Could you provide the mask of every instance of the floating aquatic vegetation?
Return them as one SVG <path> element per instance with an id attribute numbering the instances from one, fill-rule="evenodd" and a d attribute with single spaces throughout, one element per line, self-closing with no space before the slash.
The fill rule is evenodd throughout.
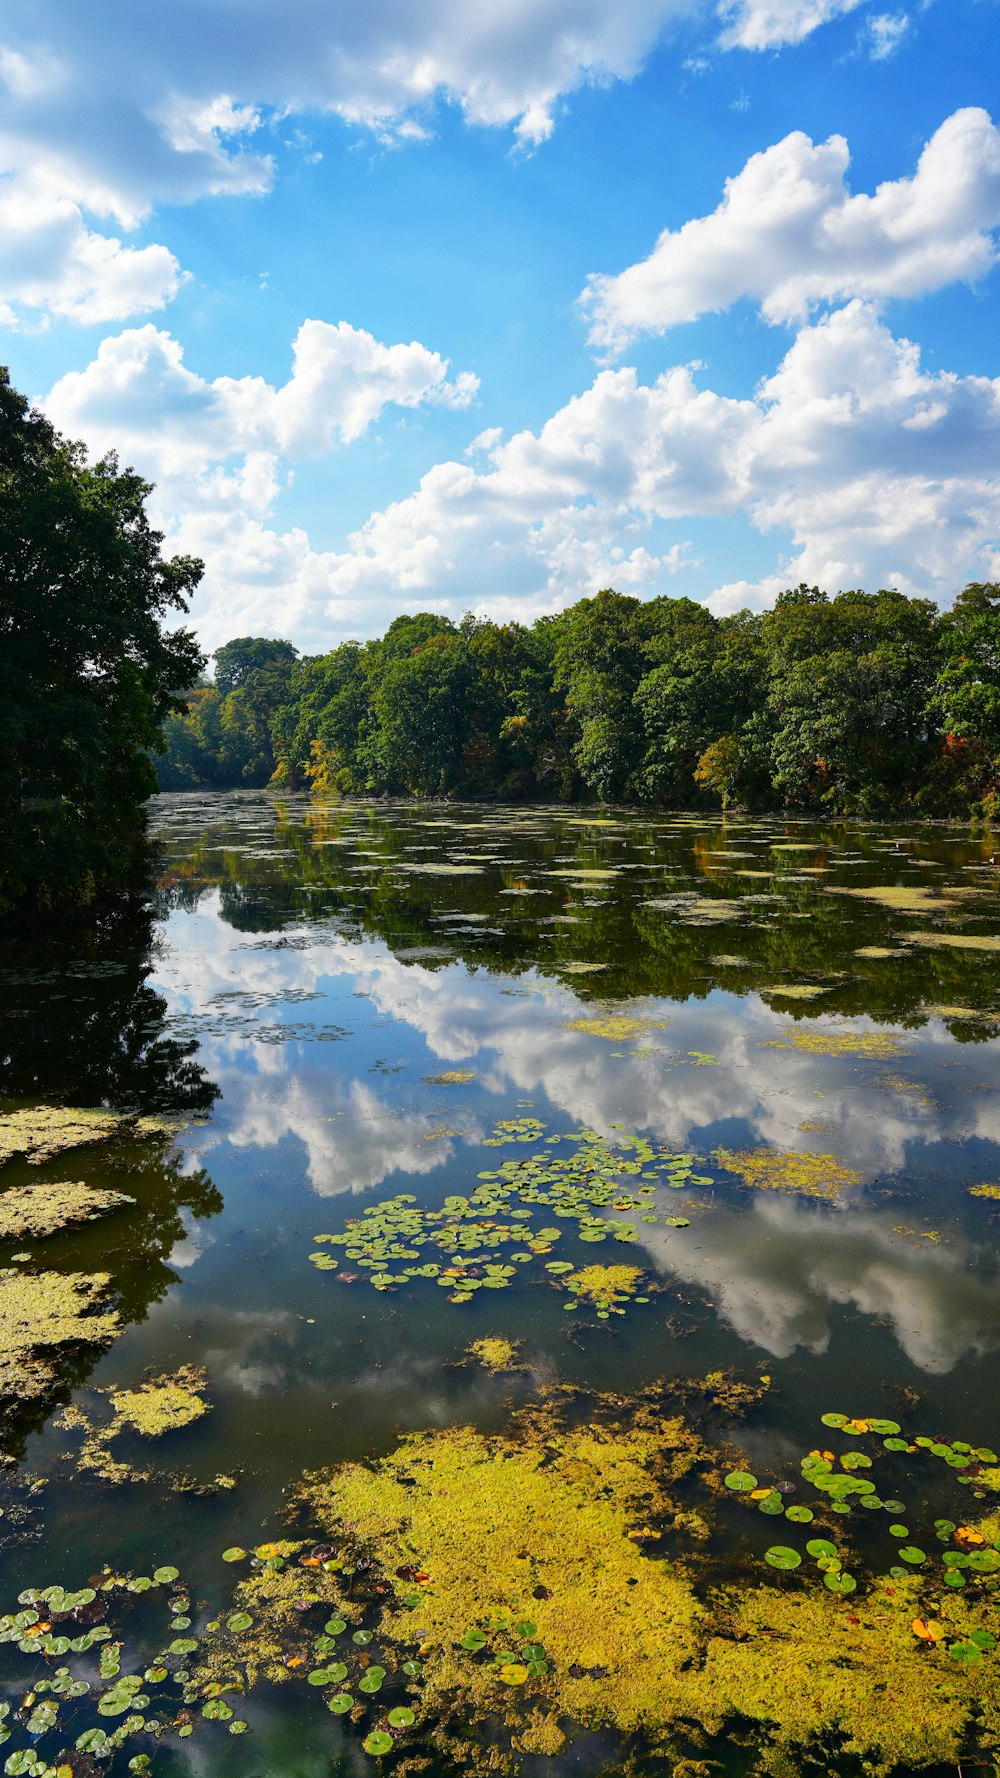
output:
<path id="1" fill-rule="evenodd" d="M 762 987 L 757 991 L 762 995 L 769 995 L 806 1001 L 814 999 L 831 991 L 833 984 L 779 984 Z"/>
<path id="2" fill-rule="evenodd" d="M 417 1435 L 373 1466 L 350 1465 L 306 1479 L 302 1497 L 331 1541 L 346 1538 L 371 1561 L 384 1591 L 376 1636 L 402 1654 L 419 1647 L 422 1672 L 416 1716 L 433 1740 L 474 1769 L 512 1770 L 523 1752 L 557 1753 L 568 1722 L 646 1736 L 676 1757 L 696 1726 L 718 1735 L 732 1719 L 756 1730 L 766 1751 L 830 1753 L 830 1736 L 874 1773 L 956 1759 L 977 1717 L 983 1744 L 996 1746 L 1000 1730 L 996 1685 L 986 1662 L 995 1645 L 996 1602 L 986 1573 L 976 1599 L 942 1600 L 932 1620 L 948 1627 L 932 1655 L 913 1628 L 924 1588 L 916 1546 L 887 1552 L 902 1578 L 880 1578 L 863 1594 L 829 1537 L 771 1543 L 763 1567 L 774 1579 L 762 1585 L 714 1585 L 691 1548 L 678 1562 L 677 1539 L 686 1537 L 692 1515 L 678 1507 L 677 1495 L 699 1474 L 718 1487 L 712 1456 L 680 1422 L 654 1418 L 648 1398 L 609 1419 L 607 1403 L 594 1402 L 590 1425 L 566 1428 L 554 1403 L 516 1421 L 514 1434 L 489 1439 L 469 1428 Z M 769 1510 L 772 1495 L 790 1528 L 815 1516 L 741 1471 L 725 1479 L 753 1507 Z M 844 1434 L 893 1422 L 851 1422 Z M 844 1484 L 862 1489 L 865 1480 L 845 1470 Z M 448 1724 L 461 1723 L 461 1746 Z M 505 1732 L 489 1740 L 498 1718 Z"/>
<path id="3" fill-rule="evenodd" d="M 883 960 L 904 956 L 908 954 L 904 948 L 883 946 L 873 944 L 855 949 L 854 956 L 862 959 Z"/>
<path id="4" fill-rule="evenodd" d="M 654 1030 L 665 1029 L 670 1021 L 666 1019 L 656 1019 L 639 1016 L 609 1013 L 579 1016 L 562 1022 L 564 1029 L 598 1037 L 608 1041 L 617 1043 L 644 1036 Z"/>
<path id="5" fill-rule="evenodd" d="M 447 1085 L 466 1084 L 476 1079 L 476 1070 L 450 1070 L 423 1077 L 425 1084 L 436 1085 Z"/>
<path id="6" fill-rule="evenodd" d="M 150 1475 L 116 1459 L 110 1446 L 125 1433 L 134 1433 L 146 1438 L 158 1438 L 192 1424 L 210 1411 L 210 1404 L 205 1398 L 207 1375 L 201 1368 L 183 1365 L 176 1373 L 146 1380 L 133 1389 L 108 1391 L 108 1401 L 114 1415 L 110 1422 L 101 1423 L 74 1404 L 64 1410 L 58 1422 L 65 1431 L 84 1431 L 85 1437 L 77 1461 L 78 1469 L 95 1473 L 100 1479 L 116 1483 L 151 1480 Z M 232 1478 L 219 1477 L 209 1491 L 232 1484 Z M 191 1484 L 197 1492 L 200 1484 Z"/>
<path id="7" fill-rule="evenodd" d="M 644 1276 L 638 1267 L 623 1265 L 591 1265 L 570 1273 L 563 1280 L 565 1287 L 578 1298 L 592 1303 L 604 1319 L 610 1313 L 625 1314 L 622 1304 L 635 1297 Z"/>
<path id="8" fill-rule="evenodd" d="M 471 1343 L 467 1349 L 467 1359 L 495 1376 L 525 1369 L 521 1356 L 520 1344 L 499 1336 L 486 1336 Z"/>
<path id="9" fill-rule="evenodd" d="M 600 883 L 611 880 L 619 875 L 620 871 L 615 868 L 595 868 L 575 867 L 550 870 L 547 874 L 552 877 L 568 879 L 575 883 L 587 884 L 591 882 Z"/>
<path id="10" fill-rule="evenodd" d="M 928 1016 L 936 1016 L 946 1020 L 960 1020 L 977 1021 L 989 1024 L 1000 1024 L 1000 1014 L 990 1011 L 976 1009 L 965 1006 L 956 1006 L 933 1003 L 925 1003 L 920 1009 L 922 1013 Z"/>
<path id="11" fill-rule="evenodd" d="M 950 948 L 991 953 L 1000 952 L 1000 936 L 946 932 L 911 932 L 904 935 L 906 942 L 928 948 Z"/>
<path id="12" fill-rule="evenodd" d="M 948 911 L 954 904 L 953 894 L 935 889 L 925 884 L 857 887 L 837 887 L 834 892 L 878 904 L 896 911 L 919 914 Z"/>
<path id="13" fill-rule="evenodd" d="M 80 1344 L 107 1345 L 121 1332 L 118 1314 L 107 1306 L 110 1277 L 104 1273 L 90 1274 L 47 1271 L 39 1273 L 15 1273 L 0 1277 L 0 1402 L 30 1402 L 44 1398 L 57 1384 L 58 1376 L 53 1354 L 60 1349 Z"/>
<path id="14" fill-rule="evenodd" d="M 902 1038 L 894 1033 L 820 1029 L 794 1026 L 785 1029 L 779 1038 L 766 1040 L 761 1047 L 790 1050 L 839 1057 L 879 1058 L 906 1054 L 907 1050 Z"/>
<path id="15" fill-rule="evenodd" d="M 723 1149 L 715 1150 L 714 1159 L 728 1171 L 737 1174 L 744 1183 L 757 1189 L 774 1190 L 833 1200 L 843 1191 L 862 1184 L 862 1175 L 847 1166 L 834 1155 L 797 1151 L 782 1151 L 763 1148 L 758 1150 L 737 1152 Z"/>
<path id="16" fill-rule="evenodd" d="M 613 1145 L 591 1129 L 550 1137 L 541 1121 L 526 1116 L 500 1122 L 482 1146 L 531 1145 L 537 1152 L 478 1174 L 479 1183 L 470 1194 L 450 1194 L 440 1210 L 423 1209 L 410 1193 L 384 1200 L 349 1220 L 343 1233 L 316 1235 L 316 1243 L 344 1250 L 344 1260 L 358 1271 L 342 1272 L 337 1257 L 319 1247 L 309 1257 L 319 1270 L 336 1272 L 353 1283 L 363 1274 L 376 1290 L 387 1291 L 427 1279 L 448 1290 L 451 1303 L 467 1304 L 478 1291 L 508 1288 L 522 1269 L 543 1258 L 551 1282 L 563 1281 L 575 1269 L 572 1260 L 547 1257 L 572 1229 L 582 1244 L 635 1242 L 639 1227 L 623 1217 L 594 1214 L 599 1210 L 638 1211 L 645 1222 L 657 1222 L 651 1201 L 658 1185 L 712 1184 L 711 1177 L 692 1172 L 693 1156 L 657 1151 L 644 1138 L 618 1137 Z M 566 1155 L 552 1152 L 557 1144 L 568 1146 Z"/>
<path id="17" fill-rule="evenodd" d="M 41 1164 L 70 1149 L 107 1140 L 130 1126 L 143 1134 L 164 1128 L 161 1120 L 132 1118 L 113 1112 L 40 1105 L 0 1114 L 0 1164 L 17 1156 L 25 1157 L 31 1164 Z"/>
<path id="18" fill-rule="evenodd" d="M 42 1185 L 9 1188 L 0 1194 L 0 1240 L 18 1240 L 24 1238 L 43 1238 L 65 1228 L 98 1218 L 124 1206 L 134 1204 L 136 1199 L 120 1192 L 89 1187 L 83 1182 L 60 1182 Z"/>
<path id="19" fill-rule="evenodd" d="M 702 896 L 693 891 L 645 900 L 641 905 L 646 909 L 676 915 L 678 924 L 698 926 L 709 926 L 736 921 L 744 917 L 747 911 L 743 901 Z M 742 872 L 733 874 L 749 874 Z"/>
<path id="20" fill-rule="evenodd" d="M 981 1183 L 968 1188 L 970 1195 L 1000 1202 L 1000 1183 Z"/>

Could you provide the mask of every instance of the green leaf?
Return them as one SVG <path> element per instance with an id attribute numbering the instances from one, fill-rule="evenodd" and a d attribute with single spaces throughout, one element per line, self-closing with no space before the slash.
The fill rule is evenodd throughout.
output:
<path id="1" fill-rule="evenodd" d="M 802 1559 L 800 1553 L 788 1546 L 774 1545 L 765 1552 L 764 1560 L 771 1566 L 782 1571 L 790 1571 L 799 1567 Z"/>

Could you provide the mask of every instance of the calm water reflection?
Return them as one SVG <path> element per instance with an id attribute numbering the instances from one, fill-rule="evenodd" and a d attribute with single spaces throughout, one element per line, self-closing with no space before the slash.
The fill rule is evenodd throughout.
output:
<path id="1" fill-rule="evenodd" d="M 27 1464 L 50 1479 L 32 1544 L 13 1539 L 2 1558 L 4 1595 L 32 1579 L 142 1558 L 153 1545 L 207 1564 L 242 1523 L 249 1542 L 302 1469 L 391 1447 L 401 1428 L 504 1423 L 512 1384 L 449 1367 L 477 1334 L 500 1331 L 524 1339 L 537 1375 L 618 1388 L 724 1366 L 775 1377 L 774 1405 L 756 1437 L 790 1449 L 816 1409 L 864 1399 L 887 1415 L 909 1389 L 966 1438 L 997 1439 L 994 1371 L 1000 1328 L 996 1201 L 968 1188 L 999 1182 L 1000 886 L 992 839 L 941 826 L 873 827 L 471 808 L 315 806 L 251 795 L 161 797 L 154 812 L 164 856 L 153 925 L 122 925 L 85 959 L 52 953 L 0 958 L 0 1031 L 10 1096 L 183 1113 L 185 1124 L 150 1187 L 159 1209 L 105 1256 L 102 1231 L 48 1242 L 45 1263 L 113 1270 L 128 1329 L 106 1356 L 66 1374 L 84 1406 L 91 1390 L 194 1362 L 207 1368 L 213 1412 L 181 1436 L 183 1469 L 198 1482 L 231 1474 L 237 1488 L 213 1497 L 59 1480 L 72 1441 L 48 1419 L 29 1436 Z M 629 1133 L 706 1158 L 714 1183 L 682 1194 L 687 1228 L 640 1224 L 635 1258 L 658 1274 L 663 1290 L 623 1323 L 567 1325 L 560 1298 L 530 1277 L 457 1309 L 422 1280 L 393 1295 L 342 1287 L 308 1263 L 315 1232 L 338 1229 L 352 1209 L 404 1191 L 433 1206 L 496 1162 L 479 1145 L 499 1120 L 528 1113 L 556 1132 Z M 707 1157 L 763 1147 L 833 1155 L 861 1181 L 832 1201 L 751 1188 Z M 279 1711 L 270 1728 L 286 1771 L 326 1769 L 330 1726 L 288 1753 Z M 86 1162 L 91 1183 L 118 1183 L 139 1164 L 130 1155 Z M 579 1022 L 622 1015 L 636 1023 L 600 1032 Z M 70 1177 L 63 1160 L 32 1177 Z"/>

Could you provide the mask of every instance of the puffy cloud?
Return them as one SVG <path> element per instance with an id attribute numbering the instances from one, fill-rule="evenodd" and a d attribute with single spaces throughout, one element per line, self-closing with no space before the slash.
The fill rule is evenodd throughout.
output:
<path id="1" fill-rule="evenodd" d="M 658 590 L 686 563 L 685 527 L 698 518 L 747 517 L 761 533 L 783 533 L 792 547 L 767 581 L 719 589 L 709 602 L 717 611 L 769 603 L 780 588 L 801 578 L 829 587 L 897 585 L 907 591 L 948 597 L 965 578 L 988 577 L 1000 569 L 1000 381 L 925 371 L 916 345 L 893 336 L 868 305 L 856 301 L 798 334 L 775 374 L 741 401 L 699 386 L 694 369 L 674 366 L 648 385 L 630 368 L 606 370 L 535 432 L 479 439 L 475 460 L 436 463 L 409 495 L 373 514 L 341 550 L 319 550 L 302 529 L 280 531 L 269 521 L 284 484 L 281 453 L 324 448 L 363 429 L 385 401 L 465 401 L 470 385 L 447 379 L 447 363 L 421 346 L 384 347 L 353 328 L 307 324 L 290 381 L 278 390 L 254 378 L 205 382 L 185 369 L 177 343 L 150 326 L 105 342 L 91 366 L 58 382 L 45 405 L 62 428 L 99 448 L 113 442 L 157 481 L 156 510 L 173 547 L 205 556 L 209 568 L 194 614 L 209 646 L 243 629 L 271 631 L 279 605 L 282 630 L 309 646 L 328 646 L 336 634 L 372 633 L 400 609 L 480 610 L 501 617 L 556 609 L 608 583 L 633 591 Z M 681 536 L 652 549 L 653 526 L 680 528 Z"/>
<path id="2" fill-rule="evenodd" d="M 118 448 L 122 454 L 136 453 L 154 474 L 170 476 L 243 454 L 320 455 L 359 438 L 389 403 L 410 409 L 424 403 L 466 407 L 477 391 L 478 379 L 466 372 L 449 382 L 447 360 L 417 342 L 387 346 L 351 324 L 306 320 L 293 341 L 292 373 L 278 389 L 258 377 L 203 379 L 184 365 L 182 348 L 172 336 L 150 325 L 104 340 L 92 362 L 81 372 L 70 372 L 54 385 L 45 408 L 64 433 L 84 435 L 94 449 Z"/>
<path id="3" fill-rule="evenodd" d="M 614 352 L 640 332 L 660 332 L 747 298 L 757 303 L 768 322 L 803 320 L 812 306 L 858 296 L 875 300 L 919 295 L 958 280 L 975 281 L 996 264 L 996 245 L 990 232 L 1000 224 L 1000 133 L 984 110 L 972 106 L 955 113 L 943 123 L 923 149 L 914 176 L 880 184 L 873 195 L 849 193 L 846 181 L 850 150 L 842 135 L 817 144 L 799 130 L 751 158 L 728 184 L 717 210 L 662 235 L 649 257 L 614 276 L 592 275 L 580 301 L 591 318 L 591 341 Z"/>
<path id="4" fill-rule="evenodd" d="M 855 10 L 864 0 L 724 0 L 719 10 L 724 26 L 720 36 L 720 44 L 725 49 L 740 48 L 758 51 L 800 42 L 824 23 Z"/>
<path id="5" fill-rule="evenodd" d="M 117 237 L 103 235 L 88 227 L 78 206 L 69 199 L 52 197 L 24 181 L 0 187 L 0 297 L 8 325 L 17 325 L 25 311 L 49 313 L 84 323 L 107 322 L 163 307 L 174 295 L 182 278 L 178 261 L 166 247 L 155 244 L 139 248 L 124 246 Z"/>

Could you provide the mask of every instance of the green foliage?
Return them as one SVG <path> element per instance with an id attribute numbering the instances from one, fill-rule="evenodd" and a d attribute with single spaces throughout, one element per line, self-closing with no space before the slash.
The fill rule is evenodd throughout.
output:
<path id="1" fill-rule="evenodd" d="M 806 585 L 786 591 L 771 612 L 719 618 L 689 598 L 639 600 L 607 589 L 529 627 L 466 616 L 458 626 L 429 612 L 400 616 L 380 640 L 345 643 L 324 656 L 295 660 L 290 644 L 243 637 L 216 652 L 216 685 L 195 688 L 185 716 L 169 718 L 161 787 L 261 784 L 311 789 L 318 798 L 368 794 L 629 801 L 655 805 L 817 809 L 837 815 L 887 813 L 909 799 L 931 814 L 1000 814 L 1000 585 L 967 586 L 950 613 L 892 590 L 844 592 L 833 598 Z"/>
<path id="2" fill-rule="evenodd" d="M 144 506 L 150 487 L 130 469 L 120 470 L 113 455 L 91 465 L 82 446 L 68 443 L 12 388 L 6 370 L 0 370 L 0 826 L 0 909 L 87 904 L 102 892 L 137 880 L 146 858 L 144 803 L 156 784 L 148 754 L 160 746 L 162 725 L 172 710 L 182 709 L 174 694 L 194 681 L 202 661 L 193 637 L 184 630 L 165 631 L 162 621 L 173 611 L 184 611 L 203 570 L 193 558 L 162 559 L 160 534 L 151 528 Z"/>

